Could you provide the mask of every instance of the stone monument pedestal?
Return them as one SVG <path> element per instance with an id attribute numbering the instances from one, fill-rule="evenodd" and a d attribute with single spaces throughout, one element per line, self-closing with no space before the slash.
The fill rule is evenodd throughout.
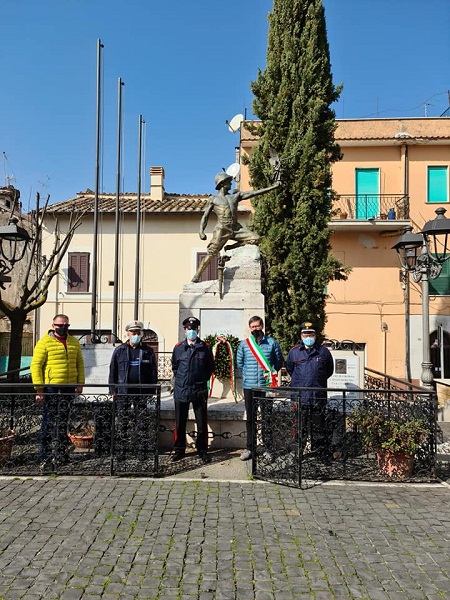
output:
<path id="1" fill-rule="evenodd" d="M 197 317 L 201 321 L 200 332 L 202 339 L 209 335 L 221 334 L 237 336 L 241 340 L 248 336 L 248 320 L 256 314 L 264 319 L 264 299 L 261 289 L 261 275 L 260 254 L 258 246 L 243 246 L 227 253 L 231 258 L 225 265 L 221 298 L 218 280 L 195 283 L 189 283 L 185 285 L 179 300 L 179 320 L 180 340 L 183 336 L 182 321 L 190 315 Z M 212 398 L 223 398 L 223 386 L 217 381 L 214 385 Z M 225 398 L 233 398 L 230 390 Z M 243 397 L 240 392 L 238 397 Z"/>

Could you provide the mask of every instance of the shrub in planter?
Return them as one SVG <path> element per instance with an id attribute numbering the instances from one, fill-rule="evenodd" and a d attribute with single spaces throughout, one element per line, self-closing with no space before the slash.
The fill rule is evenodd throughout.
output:
<path id="1" fill-rule="evenodd" d="M 431 429 L 425 418 L 418 416 L 405 417 L 404 415 L 386 415 L 386 407 L 374 406 L 361 406 L 355 409 L 349 417 L 349 423 L 357 427 L 365 451 L 376 451 L 379 468 L 386 474 L 400 476 L 411 474 L 414 455 L 418 452 L 431 434 Z M 408 463 L 405 473 L 403 473 L 401 463 Z"/>

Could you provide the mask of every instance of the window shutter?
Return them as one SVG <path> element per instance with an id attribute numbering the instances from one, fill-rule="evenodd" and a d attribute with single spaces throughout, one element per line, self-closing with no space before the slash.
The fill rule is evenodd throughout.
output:
<path id="1" fill-rule="evenodd" d="M 90 254 L 86 252 L 75 252 L 71 253 L 68 253 L 68 274 L 67 291 L 73 293 L 85 293 L 89 292 L 90 259 Z"/>
<path id="2" fill-rule="evenodd" d="M 450 269 L 449 260 L 443 264 L 442 270 L 438 278 L 433 280 L 430 277 L 429 282 L 429 294 L 439 296 L 446 296 L 450 295 Z"/>
<path id="3" fill-rule="evenodd" d="M 208 266 L 202 274 L 199 281 L 203 281 L 218 280 L 218 256 L 214 256 Z M 198 268 L 203 260 L 207 255 L 207 252 L 198 252 L 197 255 L 197 263 L 196 268 Z"/>

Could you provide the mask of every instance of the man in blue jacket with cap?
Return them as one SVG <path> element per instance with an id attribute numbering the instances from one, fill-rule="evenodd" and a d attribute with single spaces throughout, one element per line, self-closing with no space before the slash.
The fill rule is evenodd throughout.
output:
<path id="1" fill-rule="evenodd" d="M 214 360 L 211 347 L 198 336 L 200 321 L 196 317 L 190 316 L 183 321 L 185 339 L 181 341 L 174 347 L 172 355 L 172 368 L 174 375 L 175 431 L 174 436 L 174 453 L 171 460 L 176 461 L 185 458 L 186 444 L 186 427 L 190 403 L 193 407 L 197 428 L 196 448 L 201 461 L 205 464 L 212 462 L 208 452 L 207 408 L 208 382 L 214 370 Z"/>
<path id="2" fill-rule="evenodd" d="M 287 372 L 291 375 L 290 387 L 317 388 L 316 390 L 303 390 L 299 393 L 302 407 L 302 448 L 305 449 L 308 433 L 310 437 L 312 450 L 317 450 L 321 457 L 326 458 L 330 455 L 329 438 L 326 420 L 327 396 L 327 381 L 334 371 L 334 360 L 328 348 L 317 343 L 316 330 L 311 322 L 306 322 L 301 325 L 301 341 L 289 351 L 286 363 Z"/>
<path id="3" fill-rule="evenodd" d="M 126 342 L 116 347 L 111 357 L 109 375 L 110 393 L 116 395 L 117 419 L 117 438 L 116 443 L 118 458 L 124 459 L 130 433 L 134 431 L 134 451 L 138 458 L 146 459 L 149 449 L 149 426 L 150 414 L 147 406 L 148 396 L 152 393 L 152 389 L 147 387 L 138 388 L 138 384 L 157 384 L 157 367 L 156 358 L 153 350 L 149 345 L 142 341 L 144 326 L 143 322 L 138 320 L 128 322 L 125 328 L 127 336 Z M 131 406 L 133 406 L 134 418 L 134 425 L 131 424 Z"/>

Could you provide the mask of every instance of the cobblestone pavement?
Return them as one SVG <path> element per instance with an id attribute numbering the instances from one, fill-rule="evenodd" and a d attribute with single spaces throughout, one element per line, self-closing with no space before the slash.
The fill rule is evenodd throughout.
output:
<path id="1" fill-rule="evenodd" d="M 302 490 L 253 481 L 168 480 L 95 478 L 50 478 L 0 478 L 0 596 L 7 600 L 26 599 L 101 600 L 126 599 L 281 600 L 294 598 L 315 599 L 429 599 L 450 598 L 450 542 L 449 487 L 444 484 L 423 485 L 401 484 L 382 485 L 328 484 Z"/>

